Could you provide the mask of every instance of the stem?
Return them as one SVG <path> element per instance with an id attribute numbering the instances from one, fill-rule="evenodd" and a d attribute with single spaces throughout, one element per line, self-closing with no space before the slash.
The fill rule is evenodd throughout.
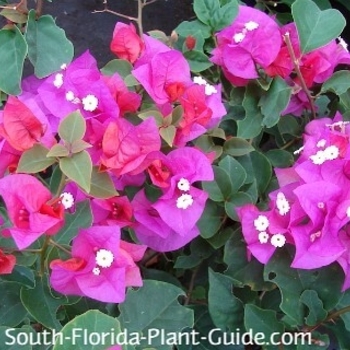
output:
<path id="1" fill-rule="evenodd" d="M 63 247 L 63 246 L 52 240 L 50 240 L 49 244 L 50 242 L 50 246 L 51 245 L 55 247 L 56 247 L 69 255 L 72 253 L 67 249 Z"/>
<path id="2" fill-rule="evenodd" d="M 44 242 L 44 243 L 41 249 L 40 260 L 40 276 L 42 276 L 44 275 L 45 265 L 45 259 L 47 250 L 49 246 L 50 240 L 50 236 L 46 236 Z"/>
<path id="3" fill-rule="evenodd" d="M 145 5 L 145 1 L 139 0 L 138 1 L 138 12 L 137 23 L 139 31 L 139 34 L 141 38 L 143 34 L 143 22 L 142 24 L 143 19 L 142 14 L 143 16 L 143 8 Z"/>
<path id="4" fill-rule="evenodd" d="M 121 13 L 114 11 L 111 10 L 107 8 L 106 8 L 102 10 L 94 10 L 93 13 L 110 13 L 117 16 L 127 19 L 131 21 L 133 21 L 137 22 L 138 20 L 138 18 L 130 16 L 125 15 Z"/>
<path id="5" fill-rule="evenodd" d="M 37 0 L 36 8 L 35 13 L 36 11 L 36 17 L 39 18 L 41 16 L 43 8 L 43 0 Z"/>
<path id="6" fill-rule="evenodd" d="M 314 104 L 314 99 L 311 94 L 308 88 L 300 70 L 299 61 L 296 57 L 290 38 L 288 31 L 283 37 L 287 47 L 288 51 L 293 63 L 295 70 L 296 73 L 300 81 L 301 86 L 302 90 L 306 93 L 308 101 L 309 101 L 312 114 L 314 120 L 316 117 L 316 112 Z"/>
<path id="7" fill-rule="evenodd" d="M 314 331 L 324 323 L 331 321 L 335 318 L 336 318 L 345 313 L 350 312 L 350 305 L 347 306 L 332 313 L 323 321 L 319 323 L 312 327 L 307 327 L 305 331 L 308 332 L 312 332 Z"/>
<path id="8" fill-rule="evenodd" d="M 192 274 L 188 290 L 187 295 L 185 300 L 184 305 L 188 305 L 191 299 L 192 293 L 193 292 L 195 279 L 199 270 L 200 264 L 194 269 L 194 270 Z"/>

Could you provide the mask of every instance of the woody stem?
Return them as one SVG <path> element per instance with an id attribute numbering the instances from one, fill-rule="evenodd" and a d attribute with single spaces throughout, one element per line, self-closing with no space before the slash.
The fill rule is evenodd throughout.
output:
<path id="1" fill-rule="evenodd" d="M 305 93 L 309 102 L 313 118 L 314 120 L 316 117 L 316 112 L 314 103 L 314 99 L 309 90 L 307 86 L 304 78 L 301 72 L 300 68 L 299 61 L 296 57 L 293 47 L 291 42 L 289 33 L 286 33 L 283 37 L 287 47 L 288 51 L 293 63 L 295 71 L 300 81 L 300 84 L 302 89 Z"/>
<path id="2" fill-rule="evenodd" d="M 44 242 L 44 243 L 41 249 L 40 260 L 40 276 L 43 276 L 45 271 L 45 263 L 46 253 L 49 246 L 50 240 L 50 236 L 46 236 Z"/>

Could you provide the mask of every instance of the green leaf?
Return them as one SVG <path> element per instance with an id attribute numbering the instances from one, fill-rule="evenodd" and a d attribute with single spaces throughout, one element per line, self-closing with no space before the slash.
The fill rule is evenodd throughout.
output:
<path id="1" fill-rule="evenodd" d="M 233 293 L 233 286 L 232 279 L 220 273 L 217 273 L 209 269 L 209 280 L 208 303 L 208 309 L 215 326 L 219 328 L 223 331 L 229 330 L 233 331 L 237 328 L 241 328 L 243 321 L 243 304 Z"/>
<path id="2" fill-rule="evenodd" d="M 200 231 L 201 236 L 206 239 L 212 237 L 217 231 L 220 227 L 225 213 L 223 208 L 211 200 L 207 200 L 204 211 L 201 217 L 197 223 L 197 225 Z"/>
<path id="3" fill-rule="evenodd" d="M 279 287 L 282 295 L 282 301 L 280 307 L 282 311 L 286 314 L 294 325 L 298 325 L 303 324 L 305 315 L 305 309 L 299 300 L 302 293 L 306 290 L 312 290 L 316 291 L 319 298 L 323 304 L 323 308 L 328 311 L 334 308 L 339 301 L 341 296 L 341 286 L 343 282 L 343 275 L 340 267 L 335 264 L 316 270 L 303 270 L 290 267 L 294 254 L 290 249 L 278 249 L 264 268 L 264 279 L 274 283 Z M 328 282 L 332 280 L 331 284 Z"/>
<path id="4" fill-rule="evenodd" d="M 209 59 L 203 52 L 196 50 L 190 50 L 192 51 L 187 51 L 183 53 L 184 56 L 187 60 L 190 66 L 191 71 L 196 73 L 201 72 L 213 66 L 213 63 L 209 61 Z"/>
<path id="5" fill-rule="evenodd" d="M 245 119 L 237 121 L 237 136 L 244 139 L 248 139 L 253 138 L 259 135 L 263 128 L 262 122 L 263 116 L 258 106 L 259 98 L 260 91 L 255 85 L 249 84 L 246 88 L 243 100 L 242 105 L 245 111 Z"/>
<path id="6" fill-rule="evenodd" d="M 86 122 L 84 118 L 80 112 L 77 111 L 70 114 L 61 121 L 59 125 L 58 131 L 59 137 L 70 144 L 77 140 L 81 140 L 84 136 L 86 131 Z"/>
<path id="7" fill-rule="evenodd" d="M 239 162 L 232 157 L 230 156 L 225 156 L 219 163 L 219 167 L 225 170 L 227 173 L 230 179 L 231 185 L 231 194 L 234 193 L 238 192 L 238 191 L 245 182 L 247 177 L 247 175 L 245 169 L 241 166 Z"/>
<path id="8" fill-rule="evenodd" d="M 324 93 L 328 91 L 334 92 L 335 94 L 340 95 L 346 92 L 350 87 L 350 73 L 349 71 L 341 70 L 343 71 L 338 71 L 333 74 L 329 79 L 324 82 L 321 89 L 321 93 Z"/>
<path id="9" fill-rule="evenodd" d="M 119 305 L 120 313 L 119 319 L 123 328 L 127 328 L 129 332 L 141 332 L 146 335 L 149 329 L 160 329 L 166 333 L 173 332 L 178 332 L 187 327 L 192 327 L 194 322 L 193 311 L 179 304 L 178 297 L 186 295 L 181 289 L 173 285 L 164 282 L 149 280 L 144 280 L 144 284 L 142 288 L 135 290 L 130 289 L 128 290 L 125 302 Z M 140 346 L 137 346 L 136 349 L 145 349 L 145 347 L 151 347 L 160 350 L 168 350 L 172 349 L 172 345 L 167 345 L 162 341 L 160 336 L 151 339 L 148 343 L 142 340 Z"/>
<path id="10" fill-rule="evenodd" d="M 0 90 L 11 95 L 17 95 L 21 93 L 20 82 L 22 77 L 24 61 L 27 55 L 28 46 L 22 34 L 17 26 L 13 26 L 13 30 L 4 29 L 0 31 L 0 65 L 1 69 L 0 80 Z"/>
<path id="11" fill-rule="evenodd" d="M 71 153 L 78 153 L 84 150 L 92 147 L 93 146 L 89 143 L 83 140 L 81 140 L 80 139 L 72 142 L 70 149 Z"/>
<path id="12" fill-rule="evenodd" d="M 21 323 L 27 315 L 27 311 L 24 307 L 20 298 L 20 290 L 22 285 L 16 282 L 1 281 L 0 286 L 1 303 L 0 304 L 0 326 L 5 326 L 14 327 Z"/>
<path id="13" fill-rule="evenodd" d="M 36 279 L 36 286 L 32 289 L 22 288 L 21 293 L 21 299 L 24 306 L 27 310 L 38 322 L 46 327 L 58 330 L 60 330 L 62 326 L 58 320 L 56 314 L 59 307 L 67 302 L 67 298 L 62 296 L 58 298 L 54 298 L 49 287 L 48 286 L 48 282 L 46 278 L 40 278 L 40 277 Z"/>
<path id="14" fill-rule="evenodd" d="M 292 89 L 286 82 L 286 81 L 279 77 L 276 77 L 273 81 L 271 87 L 266 94 L 262 96 L 259 103 L 262 112 L 264 116 L 262 124 L 268 128 L 270 128 L 277 124 L 281 115 L 281 113 L 287 106 L 290 100 Z"/>
<path id="15" fill-rule="evenodd" d="M 27 15 L 16 10 L 17 9 L 8 8 L 4 8 L 0 13 L 0 15 L 4 17 L 10 21 L 15 23 L 22 24 L 26 23 L 27 21 Z"/>
<path id="16" fill-rule="evenodd" d="M 49 151 L 47 154 L 47 157 L 66 157 L 69 155 L 69 151 L 68 150 L 64 145 L 60 144 L 55 144 Z"/>
<path id="17" fill-rule="evenodd" d="M 194 11 L 198 19 L 204 23 L 212 27 L 213 31 L 218 31 L 231 24 L 238 13 L 238 4 L 236 0 L 229 0 L 224 2 L 226 3 L 222 5 L 219 0 L 195 0 L 193 5 Z"/>
<path id="18" fill-rule="evenodd" d="M 329 43 L 332 40 L 338 37 L 342 32 L 346 25 L 346 21 L 343 15 L 337 9 L 328 9 L 323 11 L 311 0 L 296 0 L 292 6 L 292 14 L 297 27 L 300 40 L 301 50 L 303 54 L 310 52 Z"/>
<path id="19" fill-rule="evenodd" d="M 225 210 L 227 215 L 232 219 L 236 221 L 239 221 L 238 215 L 236 209 L 246 204 L 251 203 L 252 203 L 252 199 L 249 195 L 241 191 L 234 194 L 226 201 L 225 202 Z"/>
<path id="20" fill-rule="evenodd" d="M 74 154 L 71 158 L 62 158 L 59 162 L 60 168 L 65 175 L 70 179 L 77 183 L 82 189 L 88 193 L 90 192 L 91 183 L 92 163 L 90 156 L 86 151 L 82 151 L 82 152 Z"/>
<path id="21" fill-rule="evenodd" d="M 254 147 L 247 141 L 244 139 L 236 137 L 232 137 L 224 143 L 224 152 L 232 156 L 237 157 L 245 155 L 253 151 L 254 151 Z"/>
<path id="22" fill-rule="evenodd" d="M 271 335 L 274 333 L 279 333 L 281 336 L 284 331 L 284 327 L 283 323 L 279 322 L 276 316 L 276 312 L 269 310 L 265 310 L 255 305 L 251 304 L 246 304 L 244 312 L 244 322 L 246 330 L 252 330 L 253 335 L 260 334 L 264 334 L 264 339 L 271 339 Z"/>
<path id="23" fill-rule="evenodd" d="M 292 154 L 284 150 L 280 150 L 276 149 L 274 150 L 270 150 L 265 153 L 266 156 L 271 163 L 273 167 L 282 168 L 290 167 L 294 162 L 294 158 Z"/>
<path id="24" fill-rule="evenodd" d="M 86 200 L 76 204 L 76 208 L 74 214 L 65 214 L 65 224 L 55 236 L 55 241 L 60 244 L 69 244 L 73 238 L 77 235 L 79 229 L 87 228 L 91 226 L 92 222 L 92 215 L 90 205 L 90 200 Z"/>
<path id="25" fill-rule="evenodd" d="M 163 140 L 171 147 L 173 146 L 173 142 L 176 134 L 176 130 L 175 126 L 171 125 L 170 125 L 166 127 L 162 127 L 159 129 L 159 133 Z"/>
<path id="26" fill-rule="evenodd" d="M 21 343 L 24 345 L 20 345 L 18 340 L 22 340 L 31 339 L 30 336 L 36 339 L 37 334 L 34 329 L 28 326 L 24 326 L 20 328 L 0 327 L 0 342 L 2 350 L 18 350 L 19 347 L 22 350 L 33 350 L 32 346 L 29 342 Z M 25 339 L 23 334 L 27 337 Z"/>
<path id="27" fill-rule="evenodd" d="M 93 167 L 92 171 L 91 182 L 91 186 L 89 194 L 95 198 L 101 198 L 105 199 L 113 197 L 118 195 L 118 193 L 115 188 L 114 184 L 110 176 L 107 172 L 99 172 L 98 167 Z"/>
<path id="28" fill-rule="evenodd" d="M 87 342 L 84 338 L 84 331 L 89 335 L 96 333 L 101 337 L 100 341 L 95 344 L 94 339 L 96 342 L 97 337 L 91 337 L 92 341 L 88 343 L 88 350 L 105 350 L 111 347 L 115 342 L 115 340 L 121 332 L 119 321 L 115 318 L 104 314 L 97 310 L 91 310 L 76 317 L 65 325 L 61 331 L 62 333 L 62 338 L 66 340 L 62 342 L 57 341 L 52 350 L 63 350 L 82 349 L 87 349 Z M 113 334 L 113 336 L 109 336 L 102 338 L 102 334 Z M 121 336 L 117 339 L 124 340 Z M 73 338 L 75 333 L 78 337 Z"/>
<path id="29" fill-rule="evenodd" d="M 300 296 L 300 300 L 309 310 L 309 312 L 305 319 L 308 326 L 313 326 L 322 321 L 327 317 L 327 311 L 323 309 L 323 304 L 321 300 L 320 300 L 316 291 L 312 290 L 304 290 L 302 294 Z"/>
<path id="30" fill-rule="evenodd" d="M 213 166 L 215 181 L 205 182 L 202 183 L 203 188 L 208 194 L 210 199 L 214 201 L 219 202 L 223 201 L 231 195 L 232 189 L 230 178 L 226 171 L 217 166 Z"/>
<path id="31" fill-rule="evenodd" d="M 126 78 L 129 74 L 130 75 L 133 68 L 130 62 L 126 60 L 120 59 L 115 59 L 110 61 L 101 69 L 101 73 L 105 75 L 113 75 L 114 73 L 118 73 L 122 78 Z"/>
<path id="32" fill-rule="evenodd" d="M 67 38 L 63 29 L 59 28 L 56 24 L 52 16 L 47 15 L 41 16 L 36 20 L 36 12 L 32 9 L 29 13 L 28 22 L 25 35 L 28 45 L 28 56 L 34 67 L 35 75 L 40 78 L 46 77 L 55 71 L 59 70 L 62 65 L 70 63 L 73 57 L 74 51 L 72 43 Z"/>
<path id="33" fill-rule="evenodd" d="M 47 157 L 49 150 L 41 144 L 35 144 L 32 148 L 22 153 L 17 169 L 16 173 L 36 173 L 40 172 L 44 170 L 56 162 L 55 158 L 51 157 Z"/>
<path id="34" fill-rule="evenodd" d="M 18 265 L 18 261 L 16 261 L 17 265 L 16 265 L 11 273 L 12 274 L 1 275 L 1 279 L 5 281 L 10 281 L 17 282 L 27 287 L 32 288 L 35 286 L 35 281 L 34 274 L 33 270 L 25 266 L 22 266 Z"/>
<path id="35" fill-rule="evenodd" d="M 195 267 L 202 263 L 206 259 L 211 255 L 212 255 L 213 251 L 212 247 L 207 243 L 208 242 L 200 237 L 190 242 L 190 247 L 191 255 L 181 255 L 177 258 L 175 263 L 174 268 L 179 269 L 190 269 Z"/>
<path id="36" fill-rule="evenodd" d="M 270 182 L 272 175 L 272 170 L 271 165 L 267 158 L 262 153 L 255 151 L 250 154 L 253 170 L 257 183 L 258 189 L 260 194 L 264 193 Z"/>
<path id="37" fill-rule="evenodd" d="M 175 32 L 184 37 L 190 36 L 197 32 L 201 33 L 204 39 L 208 39 L 211 35 L 211 31 L 209 26 L 201 22 L 196 19 L 197 20 L 191 21 L 186 21 L 182 22 L 179 26 L 174 29 Z"/>

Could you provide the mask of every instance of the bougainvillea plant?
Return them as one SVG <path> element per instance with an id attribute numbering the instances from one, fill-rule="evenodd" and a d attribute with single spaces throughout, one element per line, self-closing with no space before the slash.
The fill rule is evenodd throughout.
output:
<path id="1" fill-rule="evenodd" d="M 140 22 L 137 30 L 133 23 L 116 23 L 109 46 L 116 58 L 102 68 L 88 50 L 75 58 L 72 45 L 51 17 L 23 7 L 23 1 L 14 7 L 4 3 L 1 15 L 9 20 L 0 33 L 0 292 L 0 349 L 107 349 L 111 350 L 148 349 L 350 349 L 350 271 L 350 56 L 345 41 L 340 36 L 345 26 L 345 18 L 326 1 L 307 0 L 283 1 L 291 11 L 283 14 L 274 10 L 274 2 L 258 1 L 254 9 L 234 0 L 194 0 L 195 20 L 181 23 L 169 37 L 158 31 L 144 34 Z M 33 66 L 35 74 L 22 78 L 23 64 L 27 58 Z"/>

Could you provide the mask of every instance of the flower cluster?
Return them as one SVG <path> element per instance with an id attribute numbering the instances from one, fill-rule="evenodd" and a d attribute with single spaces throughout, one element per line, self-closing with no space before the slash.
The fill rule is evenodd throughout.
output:
<path id="1" fill-rule="evenodd" d="M 348 224 L 350 220 L 350 193 L 349 189 L 350 181 L 350 146 L 349 142 L 350 130 L 348 122 L 342 120 L 341 114 L 337 114 L 336 119 L 323 118 L 312 121 L 306 126 L 303 147 L 296 152 L 301 154 L 292 168 L 275 169 L 279 185 L 278 189 L 269 194 L 269 210 L 261 211 L 254 205 L 243 206 L 239 211 L 244 237 L 247 243 L 249 252 L 262 263 L 266 264 L 276 250 L 288 243 L 295 246 L 295 255 L 291 266 L 294 268 L 309 269 L 319 268 L 338 261 L 346 274 L 343 290 L 350 288 L 350 249 L 350 233 Z"/>
<path id="2" fill-rule="evenodd" d="M 201 189 L 200 182 L 214 180 L 210 157 L 188 143 L 218 125 L 226 110 L 221 100 L 221 85 L 211 85 L 203 79 L 192 79 L 188 62 L 181 53 L 146 35 L 141 38 L 137 35 L 134 26 L 117 23 L 110 48 L 114 53 L 132 64 L 131 74 L 141 85 L 139 89 L 128 86 L 119 73 L 103 74 L 91 54 L 86 52 L 69 64 L 62 63 L 61 70 L 42 80 L 32 76 L 23 80 L 23 92 L 18 97 L 10 96 L 0 114 L 0 194 L 8 211 L 9 221 L 1 230 L 3 237 L 12 237 L 18 250 L 25 250 L 44 235 L 50 244 L 65 224 L 65 212 L 74 213 L 77 202 L 89 200 L 92 214 L 92 227 L 78 231 L 72 242 L 71 256 L 67 260 L 57 259 L 50 262 L 52 287 L 61 293 L 86 296 L 105 302 L 122 302 L 125 297 L 125 286 L 142 286 L 142 280 L 136 262 L 141 260 L 147 247 L 162 252 L 179 249 L 200 234 L 196 224 L 203 213 L 208 195 Z M 23 155 L 38 145 L 51 153 L 60 167 L 64 158 L 69 160 L 81 152 L 88 157 L 91 167 L 107 174 L 119 195 L 99 198 L 78 186 L 62 169 L 62 185 L 55 195 L 32 173 L 22 174 L 16 170 Z M 61 126 L 67 116 L 77 112 L 84 119 L 84 133 L 76 149 L 73 142 L 63 138 Z M 142 103 L 141 88 L 146 90 L 154 105 L 148 116 L 134 121 Z M 162 131 L 170 126 L 175 130 L 172 142 L 176 149 L 162 148 Z M 8 273 L 14 267 L 14 256 L 1 252 L 1 273 Z M 128 243 L 119 231 L 125 227 L 133 231 L 139 244 Z M 182 108 L 183 113 L 172 125 L 168 121 L 176 107 Z M 151 186 L 156 189 L 157 198 L 150 197 L 145 189 Z M 129 186 L 138 187 L 137 191 L 131 195 L 127 190 Z"/>
<path id="3" fill-rule="evenodd" d="M 245 6 L 239 6 L 239 14 L 231 25 L 225 28 L 217 34 L 217 47 L 212 52 L 211 61 L 221 67 L 226 78 L 235 86 L 246 86 L 250 80 L 265 76 L 272 77 L 278 76 L 286 81 L 292 88 L 293 93 L 288 106 L 281 115 L 292 114 L 299 117 L 305 109 L 310 109 L 310 104 L 304 91 L 300 77 L 296 76 L 293 58 L 293 53 L 298 63 L 301 75 L 308 89 L 326 81 L 333 73 L 338 64 L 350 64 L 350 55 L 343 39 L 333 40 L 326 45 L 308 53 L 303 53 L 300 48 L 298 33 L 294 22 L 280 27 L 274 19 L 261 11 Z"/>

